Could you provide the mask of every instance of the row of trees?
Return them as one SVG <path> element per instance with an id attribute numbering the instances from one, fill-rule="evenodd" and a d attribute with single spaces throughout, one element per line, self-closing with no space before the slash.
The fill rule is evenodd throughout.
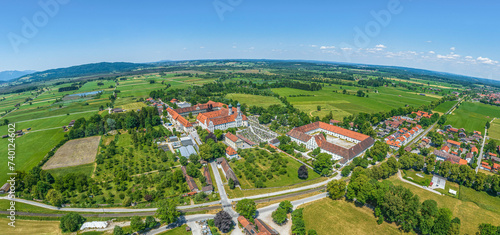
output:
<path id="1" fill-rule="evenodd" d="M 433 200 L 427 200 L 421 203 L 419 197 L 403 186 L 395 186 L 389 181 L 378 181 L 370 171 L 359 167 L 354 170 L 346 192 L 346 183 L 343 181 L 332 181 L 327 185 L 327 189 L 332 199 L 338 199 L 344 196 L 348 199 L 360 205 L 370 204 L 373 207 L 375 216 L 378 217 L 378 223 L 380 224 L 386 221 L 390 223 L 395 222 L 403 231 L 407 232 L 414 231 L 421 234 L 459 234 L 460 228 L 460 220 L 457 218 L 452 218 L 452 212 L 447 208 L 438 208 L 437 203 Z"/>
<path id="2" fill-rule="evenodd" d="M 132 111 L 124 113 L 110 114 L 105 115 L 104 117 L 98 114 L 92 116 L 87 119 L 83 118 L 77 119 L 68 134 L 69 139 L 74 139 L 97 135 L 101 135 L 112 130 L 126 129 L 143 128 L 148 128 L 162 124 L 161 123 L 161 119 L 158 115 L 158 112 L 155 107 L 145 107 L 139 112 Z"/>

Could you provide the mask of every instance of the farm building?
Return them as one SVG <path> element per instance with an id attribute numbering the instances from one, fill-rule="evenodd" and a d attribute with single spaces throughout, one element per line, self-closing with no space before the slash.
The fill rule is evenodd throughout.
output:
<path id="1" fill-rule="evenodd" d="M 182 171 L 189 188 L 191 192 L 198 192 L 198 187 L 196 183 L 192 177 L 187 174 L 187 170 L 185 166 L 182 166 L 181 169 Z"/>

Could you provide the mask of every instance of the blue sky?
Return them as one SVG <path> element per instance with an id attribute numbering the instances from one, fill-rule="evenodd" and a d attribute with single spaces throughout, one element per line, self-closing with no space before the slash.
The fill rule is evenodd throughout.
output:
<path id="1" fill-rule="evenodd" d="M 152 0 L 148 1 L 108 0 L 51 0 L 29 1 L 3 0 L 0 4 L 0 70 L 42 70 L 105 61 L 152 62 L 162 60 L 217 59 L 247 58 L 252 59 L 302 59 L 403 66 L 441 71 L 500 80 L 500 26 L 500 1 L 479 1 L 384 0 L 317 1 L 275 0 L 270 1 L 256 0 Z"/>

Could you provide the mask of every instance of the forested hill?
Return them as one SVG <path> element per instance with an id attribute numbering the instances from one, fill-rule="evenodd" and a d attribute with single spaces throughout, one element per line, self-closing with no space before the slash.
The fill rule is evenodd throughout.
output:
<path id="1" fill-rule="evenodd" d="M 100 62 L 102 63 L 97 63 L 74 66 L 66 68 L 61 68 L 48 70 L 34 73 L 23 76 L 15 80 L 24 82 L 31 81 L 36 81 L 47 80 L 70 77 L 77 77 L 100 74 L 106 74 L 124 72 L 130 71 L 144 67 L 148 67 L 148 65 L 144 64 L 121 62 L 110 63 L 108 62 Z"/>

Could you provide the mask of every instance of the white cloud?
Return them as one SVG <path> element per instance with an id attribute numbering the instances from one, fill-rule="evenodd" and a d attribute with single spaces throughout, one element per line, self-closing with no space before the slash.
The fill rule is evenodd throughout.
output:
<path id="1" fill-rule="evenodd" d="M 232 46 L 233 49 L 236 49 L 238 47 L 236 46 Z"/>
<path id="2" fill-rule="evenodd" d="M 432 41 L 428 40 L 429 41 L 425 41 L 428 43 L 432 43 Z"/>
<path id="3" fill-rule="evenodd" d="M 204 49 L 206 47 L 202 46 L 201 45 L 200 49 Z"/>
<path id="4" fill-rule="evenodd" d="M 430 54 L 435 54 L 435 52 L 433 51 L 429 51 Z"/>
<path id="5" fill-rule="evenodd" d="M 481 56 L 477 58 L 477 61 L 481 63 L 486 64 L 493 65 L 498 63 L 499 62 L 485 57 L 481 57 Z"/>
<path id="6" fill-rule="evenodd" d="M 321 50 L 330 49 L 335 49 L 335 46 L 321 46 L 320 48 Z"/>
<path id="7" fill-rule="evenodd" d="M 340 49 L 343 51 L 351 51 L 352 49 L 353 48 L 345 47 Z"/>
<path id="8" fill-rule="evenodd" d="M 251 50 L 254 50 L 256 48 L 254 47 L 251 47 L 247 49 Z"/>
<path id="9" fill-rule="evenodd" d="M 383 49 L 388 48 L 386 46 L 382 44 L 379 44 L 375 46 L 375 48 L 379 48 Z"/>
<path id="10" fill-rule="evenodd" d="M 315 45 L 311 45 L 311 47 L 312 47 L 314 48 L 319 46 Z"/>
<path id="11" fill-rule="evenodd" d="M 452 51 L 450 54 L 446 55 L 442 55 L 438 54 L 436 57 L 439 59 L 443 59 L 452 60 L 460 58 L 461 56 L 457 54 L 454 54 Z"/>
<path id="12" fill-rule="evenodd" d="M 457 49 L 455 47 L 451 47 L 450 50 L 455 51 Z"/>

